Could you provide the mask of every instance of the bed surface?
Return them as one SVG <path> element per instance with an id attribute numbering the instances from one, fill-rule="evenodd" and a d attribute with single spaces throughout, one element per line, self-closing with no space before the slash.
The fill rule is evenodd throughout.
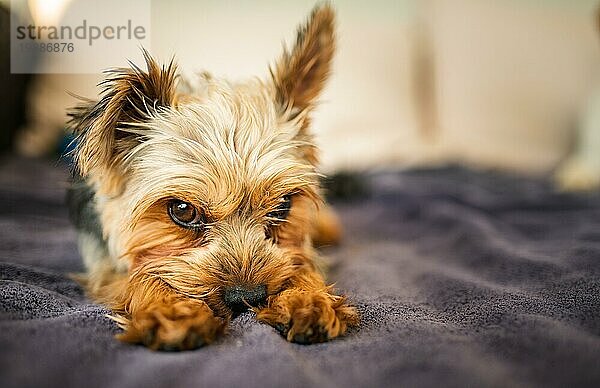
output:
<path id="1" fill-rule="evenodd" d="M 0 161 L 0 387 L 228 387 L 308 387 L 485 386 L 600 386 L 600 197 L 557 194 L 544 181 L 454 168 L 371 174 L 368 178 L 369 196 L 335 203 L 345 226 L 345 240 L 341 246 L 324 250 L 331 263 L 329 279 L 357 305 L 362 317 L 361 325 L 346 337 L 329 343 L 306 346 L 288 343 L 272 328 L 256 322 L 248 312 L 232 321 L 229 334 L 212 346 L 189 352 L 161 353 L 118 342 L 112 337 L 119 329 L 105 315 L 108 311 L 86 299 L 80 287 L 66 274 L 82 270 L 74 231 L 69 222 L 64 199 L 69 173 L 61 164 L 4 157 Z"/>

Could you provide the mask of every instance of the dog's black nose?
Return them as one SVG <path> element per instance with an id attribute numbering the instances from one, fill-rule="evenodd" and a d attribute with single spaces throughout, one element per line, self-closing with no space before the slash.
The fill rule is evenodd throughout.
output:
<path id="1" fill-rule="evenodd" d="M 252 286 L 237 286 L 226 287 L 224 293 L 224 303 L 235 313 L 239 313 L 244 311 L 249 307 L 247 305 L 256 306 L 264 302 L 267 296 L 266 285 Z"/>

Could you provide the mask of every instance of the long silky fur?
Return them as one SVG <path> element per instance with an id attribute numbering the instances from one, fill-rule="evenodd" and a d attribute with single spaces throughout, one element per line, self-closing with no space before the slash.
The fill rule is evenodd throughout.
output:
<path id="1" fill-rule="evenodd" d="M 177 68 L 173 61 L 162 67 L 144 50 L 146 69 L 135 67 L 108 70 L 99 101 L 87 100 L 71 111 L 71 126 L 77 137 L 75 161 L 78 172 L 94 193 L 90 197 L 101 226 L 101 234 L 80 239 L 88 268 L 86 287 L 91 297 L 112 308 L 116 322 L 126 330 L 120 338 L 132 342 L 141 342 L 153 348 L 172 346 L 189 348 L 210 342 L 221 333 L 232 312 L 223 301 L 223 290 L 230 285 L 266 286 L 268 297 L 258 314 L 259 319 L 271 324 L 290 325 L 291 340 L 303 330 L 316 341 L 343 334 L 347 325 L 356 321 L 356 312 L 328 287 L 316 264 L 317 254 L 312 245 L 312 235 L 316 229 L 322 236 L 339 236 L 334 217 L 318 211 L 323 204 L 320 193 L 316 148 L 309 127 L 311 111 L 329 73 L 334 47 L 334 13 L 328 5 L 313 10 L 307 24 L 300 28 L 295 46 L 290 53 L 286 50 L 266 81 L 254 79 L 238 84 L 205 76 L 200 87 L 193 91 L 185 81 L 186 88 L 178 88 Z M 189 202 L 204 215 L 205 227 L 199 230 L 184 229 L 171 220 L 166 210 L 172 198 Z M 286 220 L 273 220 L 268 217 L 288 194 L 292 199 L 291 209 Z"/>

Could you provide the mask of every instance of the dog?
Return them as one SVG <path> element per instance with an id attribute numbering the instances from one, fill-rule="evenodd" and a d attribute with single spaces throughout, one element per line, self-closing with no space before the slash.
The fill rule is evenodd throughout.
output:
<path id="1" fill-rule="evenodd" d="M 70 210 L 78 231 L 78 242 L 87 272 L 81 277 L 89 297 L 113 310 L 111 316 L 124 331 L 116 336 L 125 342 L 142 344 L 154 350 L 188 350 L 210 344 L 226 332 L 227 322 L 248 308 L 256 313 L 257 320 L 272 326 L 290 342 L 311 343 L 327 341 L 342 335 L 358 321 L 357 310 L 327 284 L 318 265 L 318 254 L 312 241 L 333 242 L 340 234 L 334 213 L 325 206 L 319 184 L 318 153 L 310 128 L 311 114 L 328 77 L 335 48 L 335 14 L 329 4 L 315 6 L 305 25 L 300 25 L 294 47 L 283 52 L 265 80 L 256 79 L 234 84 L 202 72 L 193 79 L 181 79 L 173 61 L 161 66 L 144 50 L 146 70 L 136 66 L 108 70 L 99 101 L 86 100 L 70 111 L 70 126 L 76 136 L 74 163 L 77 178 L 69 194 Z"/>

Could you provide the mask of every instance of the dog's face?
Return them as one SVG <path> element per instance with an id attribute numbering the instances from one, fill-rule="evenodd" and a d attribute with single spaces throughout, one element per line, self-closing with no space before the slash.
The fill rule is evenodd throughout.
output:
<path id="1" fill-rule="evenodd" d="M 264 286 L 265 295 L 279 292 L 289 277 L 302 265 L 309 232 L 311 215 L 318 199 L 315 169 L 304 154 L 313 148 L 305 137 L 300 138 L 302 117 L 291 118 L 279 111 L 267 87 L 258 83 L 236 87 L 209 81 L 210 93 L 201 99 L 157 112 L 151 120 L 133 125 L 131 129 L 144 138 L 127 153 L 127 179 L 123 196 L 126 200 L 121 219 L 126 234 L 124 248 L 134 267 L 156 273 L 172 287 L 191 296 L 200 296 L 215 309 L 224 311 L 224 292 L 238 286 L 250 291 Z"/>
<path id="2" fill-rule="evenodd" d="M 314 270 L 309 259 L 311 218 L 320 200 L 316 167 L 317 157 L 309 125 L 309 114 L 328 74 L 334 49 L 333 15 L 328 7 L 312 15 L 307 25 L 300 29 L 294 50 L 284 53 L 271 72 L 271 78 L 265 81 L 253 80 L 243 84 L 232 84 L 203 75 L 194 84 L 178 85 L 175 66 L 160 67 L 146 54 L 147 72 L 136 68 L 114 70 L 106 81 L 103 99 L 81 109 L 75 116 L 76 130 L 80 134 L 77 155 L 77 166 L 110 205 L 100 214 L 106 236 L 118 240 L 119 254 L 129 259 L 130 270 L 151 273 L 182 294 L 202 298 L 220 315 L 227 316 L 237 307 L 227 303 L 228 294 L 244 290 L 246 298 L 262 299 L 287 287 L 288 280 L 299 271 Z"/>

